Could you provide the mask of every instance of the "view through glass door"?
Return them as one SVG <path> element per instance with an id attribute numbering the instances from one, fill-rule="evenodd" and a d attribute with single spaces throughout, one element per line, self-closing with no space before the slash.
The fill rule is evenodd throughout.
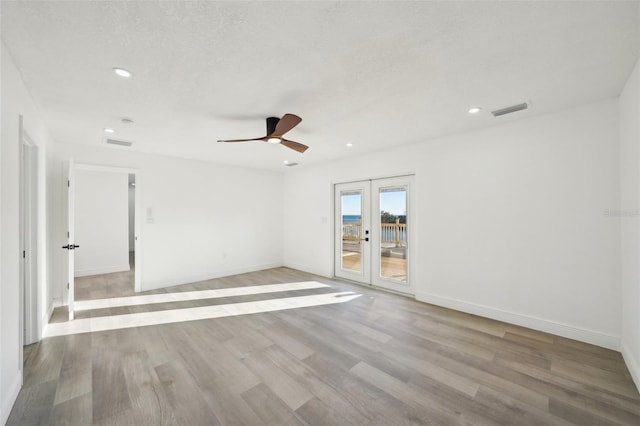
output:
<path id="1" fill-rule="evenodd" d="M 336 259 L 335 272 L 336 276 L 364 283 L 370 284 L 370 202 L 370 181 L 341 184 L 335 186 L 336 224 Z"/>
<path id="2" fill-rule="evenodd" d="M 411 229 L 410 202 L 411 176 L 370 180 L 335 185 L 335 221 L 336 227 L 335 276 L 404 293 L 413 294 L 413 288 L 410 281 L 410 239 Z"/>

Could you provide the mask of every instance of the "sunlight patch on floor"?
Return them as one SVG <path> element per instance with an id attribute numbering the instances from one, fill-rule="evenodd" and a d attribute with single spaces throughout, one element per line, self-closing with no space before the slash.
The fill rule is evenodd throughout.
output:
<path id="1" fill-rule="evenodd" d="M 79 311 L 117 307 L 176 302 L 249 295 L 263 294 L 288 291 L 310 289 L 325 288 L 331 286 L 314 281 L 286 283 L 229 288 L 182 292 L 164 293 L 148 295 L 143 295 L 80 301 L 74 302 L 74 310 Z"/>
<path id="2" fill-rule="evenodd" d="M 255 301 L 170 310 L 157 311 L 73 320 L 68 322 L 47 324 L 43 337 L 51 337 L 110 330 L 201 320 L 251 314 L 285 310 L 349 302 L 361 296 L 353 292 L 341 292 Z"/>

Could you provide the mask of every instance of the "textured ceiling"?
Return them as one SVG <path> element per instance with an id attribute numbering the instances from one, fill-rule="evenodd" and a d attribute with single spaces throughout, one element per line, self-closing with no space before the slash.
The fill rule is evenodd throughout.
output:
<path id="1" fill-rule="evenodd" d="M 1 36 L 22 73 L 56 140 L 98 146 L 103 144 L 105 126 L 117 129 L 111 137 L 135 142 L 132 150 L 284 171 L 283 159 L 306 165 L 398 145 L 426 140 L 435 136 L 485 127 L 618 95 L 639 55 L 639 2 L 172 2 L 168 1 L 114 2 L 1 2 Z M 304 155 L 267 143 L 219 144 L 216 139 L 264 136 L 264 117 L 295 112 L 304 121 L 286 136 L 311 147 Z M 531 103 L 529 110 L 498 118 L 491 117 L 490 110 L 525 101 Z M 114 76 L 112 67 L 129 68 L 135 75 L 127 80 Z M 466 113 L 470 106 L 481 106 L 484 110 L 475 116 Z M 136 123 L 125 127 L 120 118 L 131 117 Z"/>

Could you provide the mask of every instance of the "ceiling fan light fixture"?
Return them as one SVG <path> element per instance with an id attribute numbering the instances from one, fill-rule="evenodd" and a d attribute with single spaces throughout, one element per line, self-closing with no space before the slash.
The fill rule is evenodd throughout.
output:
<path id="1" fill-rule="evenodd" d="M 267 129 L 267 135 L 263 137 L 246 139 L 240 139 L 218 140 L 218 142 L 232 143 L 239 142 L 261 141 L 273 144 L 280 144 L 284 146 L 300 153 L 304 153 L 309 147 L 306 145 L 290 140 L 284 138 L 283 135 L 288 132 L 300 123 L 302 119 L 296 115 L 287 113 L 280 120 L 276 117 L 269 117 L 266 119 Z"/>

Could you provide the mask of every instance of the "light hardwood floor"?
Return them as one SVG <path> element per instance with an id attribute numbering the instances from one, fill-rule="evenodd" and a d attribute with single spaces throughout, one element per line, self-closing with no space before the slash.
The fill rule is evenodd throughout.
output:
<path id="1" fill-rule="evenodd" d="M 135 266 L 135 256 L 131 252 L 129 256 L 130 271 L 105 274 L 81 277 L 76 277 L 74 286 L 75 300 L 87 300 L 116 297 L 121 296 L 130 296 L 135 295 L 133 279 L 133 275 Z"/>
<path id="2" fill-rule="evenodd" d="M 80 318 L 158 310 L 287 298 L 349 290 L 363 296 L 345 303 L 202 320 L 46 338 L 25 348 L 24 386 L 10 416 L 9 425 L 56 424 L 81 425 L 379 425 L 530 425 L 640 425 L 640 397 L 618 352 L 418 302 L 408 298 L 283 268 L 278 268 L 150 292 L 155 294 L 315 280 L 332 287 L 103 309 L 77 313 Z M 94 277 L 96 289 L 110 281 L 123 279 L 112 274 Z M 57 308 L 52 321 L 64 321 L 65 311 Z M 104 296 L 113 297 L 106 288 Z"/>

